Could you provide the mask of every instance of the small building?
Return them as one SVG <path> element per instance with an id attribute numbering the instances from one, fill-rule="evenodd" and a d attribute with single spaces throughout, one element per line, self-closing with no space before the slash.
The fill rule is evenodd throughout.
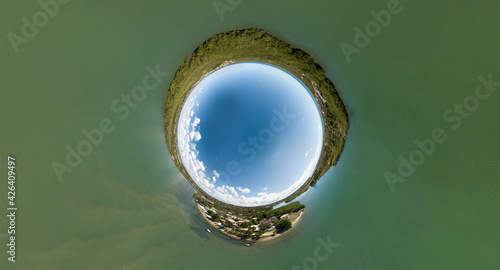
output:
<path id="1" fill-rule="evenodd" d="M 259 225 L 261 227 L 268 228 L 272 226 L 272 223 L 269 219 L 268 221 L 261 221 Z"/>
<path id="2" fill-rule="evenodd" d="M 274 217 L 271 217 L 270 221 L 273 222 L 277 220 L 277 217 L 273 216 Z"/>

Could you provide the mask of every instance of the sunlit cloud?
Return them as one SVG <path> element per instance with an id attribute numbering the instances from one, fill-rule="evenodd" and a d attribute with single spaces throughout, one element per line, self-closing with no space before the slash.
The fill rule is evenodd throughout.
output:
<path id="1" fill-rule="evenodd" d="M 242 194 L 246 194 L 250 193 L 250 189 L 246 188 L 238 187 L 237 188 Z"/>

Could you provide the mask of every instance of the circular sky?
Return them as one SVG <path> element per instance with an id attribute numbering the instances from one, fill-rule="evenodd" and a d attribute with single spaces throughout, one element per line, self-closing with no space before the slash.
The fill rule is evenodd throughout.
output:
<path id="1" fill-rule="evenodd" d="M 259 63 L 239 63 L 227 66 L 212 73 L 203 79 L 193 90 L 188 97 L 181 111 L 178 127 L 178 145 L 182 163 L 194 182 L 209 195 L 225 203 L 240 206 L 256 206 L 267 205 L 284 199 L 301 187 L 313 173 L 320 156 L 323 138 L 323 125 L 320 113 L 313 97 L 302 82 L 286 71 L 271 65 Z"/>

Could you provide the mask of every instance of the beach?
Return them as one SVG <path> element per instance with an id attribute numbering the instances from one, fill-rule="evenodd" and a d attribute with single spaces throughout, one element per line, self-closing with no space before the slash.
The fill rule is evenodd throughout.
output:
<path id="1" fill-rule="evenodd" d="M 299 221 L 302 215 L 305 210 L 305 208 L 293 214 L 290 220 L 292 224 L 291 228 L 288 229 L 283 232 L 279 233 L 275 233 L 272 231 L 267 232 L 263 234 L 257 239 L 253 239 L 249 238 L 247 239 L 243 239 L 240 237 L 234 235 L 227 232 L 218 225 L 213 221 L 209 219 L 203 209 L 201 204 L 197 203 L 197 208 L 205 220 L 214 228 L 210 229 L 215 229 L 225 235 L 234 240 L 246 243 L 253 243 L 267 241 L 276 238 L 285 234 L 293 229 Z"/>

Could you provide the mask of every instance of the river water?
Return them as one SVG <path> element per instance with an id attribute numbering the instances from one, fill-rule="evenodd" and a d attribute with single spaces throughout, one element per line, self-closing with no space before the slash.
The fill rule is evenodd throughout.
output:
<path id="1" fill-rule="evenodd" d="M 490 73 L 493 81 L 500 81 L 500 35 L 497 30 L 500 3 L 489 1 L 465 3 L 457 1 L 401 1 L 399 5 L 389 1 L 234 1 L 220 17 L 211 1 L 117 1 L 71 2 L 49 7 L 53 16 L 41 15 L 44 9 L 35 1 L 8 1 L 0 3 L 1 46 L 0 55 L 1 92 L 0 149 L 6 164 L 0 166 L 0 175 L 6 175 L 8 154 L 15 156 L 17 174 L 16 263 L 0 260 L 0 269 L 295 269 L 494 269 L 500 265 L 500 201 L 499 86 L 486 86 Z M 179 64 L 201 43 L 216 33 L 247 27 L 259 27 L 310 53 L 338 86 L 351 114 L 347 143 L 338 164 L 324 175 L 316 185 L 298 199 L 308 207 L 296 228 L 279 239 L 247 247 L 227 239 L 214 230 L 210 235 L 203 230 L 209 225 L 197 214 L 192 197 L 193 189 L 176 168 L 168 151 L 164 135 L 163 114 L 168 86 Z M 6 250 L 7 217 L 0 215 L 2 253 Z M 355 39 L 357 26 L 364 34 L 367 23 L 371 35 Z M 23 17 L 32 22 L 34 14 L 37 26 L 24 28 Z M 332 242 L 330 248 L 315 255 L 316 247 Z M 371 12 L 381 14 L 384 26 L 377 24 Z M 401 159 L 418 165 L 400 165 Z M 428 148 L 421 151 L 414 140 Z M 7 183 L 0 190 L 6 197 Z"/>

